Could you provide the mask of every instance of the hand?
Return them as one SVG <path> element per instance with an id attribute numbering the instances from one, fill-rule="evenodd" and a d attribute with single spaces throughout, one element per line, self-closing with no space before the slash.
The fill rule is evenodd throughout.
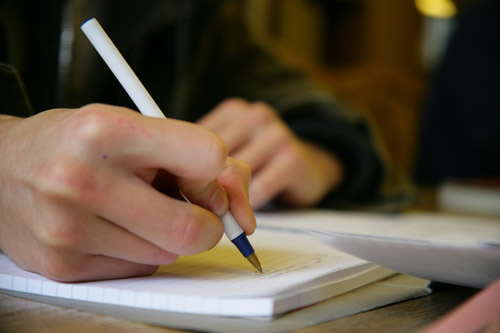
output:
<path id="1" fill-rule="evenodd" d="M 262 102 L 250 103 L 240 99 L 230 99 L 221 103 L 210 113 L 200 120 L 199 124 L 212 130 L 224 140 L 231 156 L 249 163 L 253 174 L 249 189 L 251 206 L 257 209 L 275 197 L 285 203 L 296 206 L 307 206 L 315 204 L 329 191 L 338 186 L 343 176 L 342 166 L 336 157 L 318 146 L 297 138 L 270 106 Z"/>
<path id="2" fill-rule="evenodd" d="M 51 279 L 63 281 L 76 281 L 128 277 L 151 274 L 161 265 L 172 263 L 180 255 L 195 254 L 213 247 L 219 240 L 223 232 L 223 226 L 217 215 L 223 215 L 228 209 L 228 195 L 231 199 L 231 210 L 248 234 L 253 232 L 256 224 L 247 199 L 249 167 L 228 157 L 225 145 L 215 134 L 196 125 L 174 120 L 149 118 L 124 108 L 96 104 L 73 110 L 50 110 L 26 119 L 4 116 L 0 116 L 0 185 L 0 247 L 14 262 L 25 269 L 39 273 Z M 165 194 L 183 192 L 193 204 Z"/>

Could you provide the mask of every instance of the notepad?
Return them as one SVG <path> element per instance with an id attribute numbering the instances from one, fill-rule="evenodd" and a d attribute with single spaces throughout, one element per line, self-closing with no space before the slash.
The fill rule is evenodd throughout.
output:
<path id="1" fill-rule="evenodd" d="M 263 228 L 250 237 L 264 268 L 264 274 L 257 273 L 241 256 L 234 248 L 234 245 L 224 238 L 215 248 L 199 255 L 182 257 L 174 264 L 161 267 L 154 275 L 146 277 L 79 283 L 59 283 L 46 279 L 39 275 L 21 270 L 4 255 L 0 255 L 0 289 L 66 299 L 146 309 L 183 313 L 228 316 L 260 317 L 273 316 L 327 299 L 394 274 L 393 271 L 346 254 L 332 248 L 309 235 L 300 232 L 281 230 L 267 230 Z"/>

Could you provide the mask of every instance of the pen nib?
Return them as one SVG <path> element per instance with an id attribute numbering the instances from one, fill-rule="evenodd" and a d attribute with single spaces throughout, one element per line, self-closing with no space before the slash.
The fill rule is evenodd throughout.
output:
<path id="1" fill-rule="evenodd" d="M 259 261 L 255 253 L 253 253 L 247 257 L 247 260 L 261 273 L 263 273 L 263 271 Z"/>

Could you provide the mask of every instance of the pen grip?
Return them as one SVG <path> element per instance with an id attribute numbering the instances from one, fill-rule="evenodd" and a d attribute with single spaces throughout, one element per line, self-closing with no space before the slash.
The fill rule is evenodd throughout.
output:
<path id="1" fill-rule="evenodd" d="M 255 252 L 253 248 L 245 234 L 246 233 L 241 233 L 239 236 L 231 240 L 245 258 L 249 257 L 251 255 Z"/>
<path id="2" fill-rule="evenodd" d="M 230 211 L 228 211 L 225 215 L 221 217 L 222 223 L 223 221 L 224 229 L 225 233 L 227 236 L 231 241 L 243 233 L 245 232 L 243 230 L 234 218 Z"/>
<path id="3" fill-rule="evenodd" d="M 221 219 L 223 223 L 226 236 L 233 242 L 241 253 L 246 258 L 251 255 L 255 252 L 246 235 L 244 231 L 234 218 L 229 210 Z"/>

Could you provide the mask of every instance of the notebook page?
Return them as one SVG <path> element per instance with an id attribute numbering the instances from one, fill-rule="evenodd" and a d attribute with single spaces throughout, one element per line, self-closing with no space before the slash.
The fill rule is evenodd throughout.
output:
<path id="1" fill-rule="evenodd" d="M 301 233 L 258 230 L 250 239 L 262 263 L 264 274 L 256 273 L 249 263 L 240 255 L 233 245 L 225 238 L 215 248 L 200 255 L 180 258 L 176 263 L 162 267 L 154 276 L 135 278 L 70 284 L 53 282 L 38 275 L 20 270 L 4 256 L 0 262 L 0 288 L 43 295 L 128 306 L 194 313 L 237 315 L 273 315 L 273 297 L 298 285 L 330 275 L 333 280 L 336 272 L 340 272 L 344 269 L 359 266 L 361 270 L 366 269 L 366 262 L 333 249 L 310 236 Z"/>

